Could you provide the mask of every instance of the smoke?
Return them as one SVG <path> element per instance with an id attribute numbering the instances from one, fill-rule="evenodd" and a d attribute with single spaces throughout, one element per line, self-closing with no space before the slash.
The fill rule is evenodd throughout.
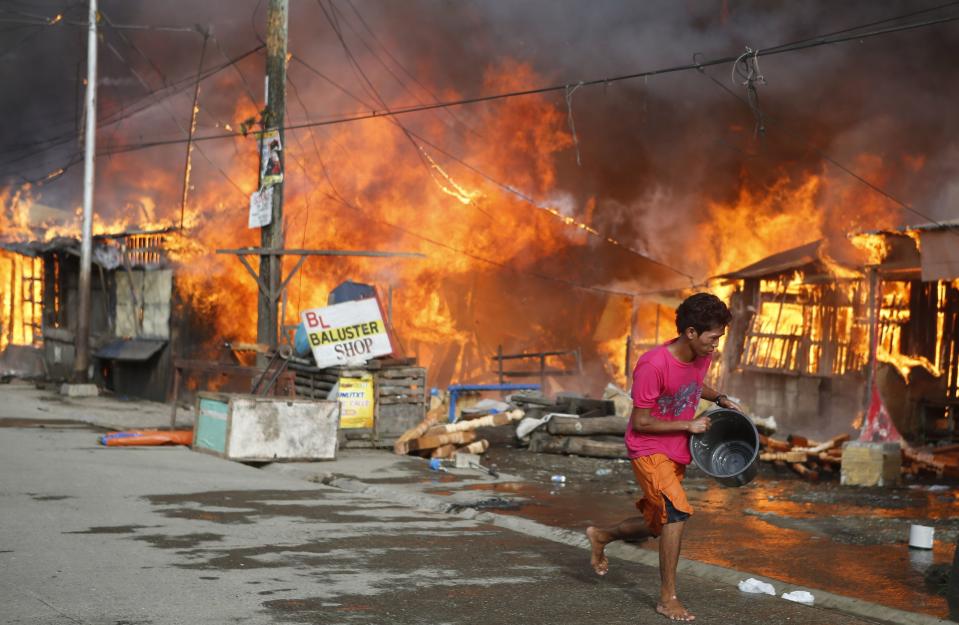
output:
<path id="1" fill-rule="evenodd" d="M 697 281 L 819 237 L 841 244 L 847 231 L 927 221 L 859 182 L 830 159 L 935 219 L 955 218 L 957 151 L 956 81 L 948 79 L 959 32 L 947 25 L 759 58 L 766 84 L 757 88 L 766 131 L 760 134 L 743 86 L 730 80 L 731 64 L 580 88 L 568 100 L 562 91 L 399 116 L 403 130 L 383 119 L 287 132 L 287 245 L 336 245 L 418 250 L 443 257 L 445 267 L 413 272 L 421 280 L 431 279 L 450 297 L 423 308 L 461 320 L 455 331 L 478 336 L 458 354 L 438 357 L 450 371 L 475 369 L 500 340 L 520 347 L 556 345 L 570 339 L 569 317 L 583 317 L 578 337 L 595 337 L 608 294 L 572 289 L 566 282 L 636 292 L 690 286 L 689 273 Z M 287 125 L 335 119 L 395 107 L 629 74 L 760 49 L 919 10 L 915 2 L 650 2 L 370 0 L 291 3 Z M 79 162 L 85 46 L 84 7 L 71 4 L 61 25 L 10 30 L 2 64 L 0 182 L 15 186 L 66 166 L 66 173 L 32 190 L 41 202 L 72 213 L 82 194 Z M 100 41 L 99 147 L 184 138 L 192 107 L 192 82 L 204 39 L 196 32 L 116 30 L 103 23 Z M 111 23 L 213 28 L 204 68 L 225 67 L 201 85 L 198 136 L 224 133 L 263 108 L 263 56 L 259 52 L 228 68 L 225 63 L 258 45 L 265 27 L 265 1 L 163 2 L 104 0 L 100 9 Z M 186 147 L 181 143 L 98 158 L 97 212 L 103 222 L 177 224 Z M 255 144 L 250 138 L 198 142 L 193 155 L 190 226 L 202 227 L 209 248 L 258 244 L 257 232 L 221 226 L 242 222 L 247 198 L 257 185 Z M 303 269 L 314 290 L 360 271 L 398 285 L 410 272 L 401 264 L 349 263 Z M 444 195 L 459 184 L 486 194 L 466 206 Z M 507 313 L 492 293 L 506 293 L 528 316 Z M 32 10 L 56 13 L 64 5 L 48 1 Z M 461 310 L 451 303 L 456 293 L 473 293 Z M 496 319 L 496 330 L 464 327 Z M 910 18 L 925 19 L 958 11 L 951 8 Z M 541 205 L 575 222 L 564 226 Z M 644 261 L 633 249 L 680 271 Z M 557 305 L 559 290 L 576 294 Z M 568 122 L 569 106 L 575 123 L 575 143 Z"/>

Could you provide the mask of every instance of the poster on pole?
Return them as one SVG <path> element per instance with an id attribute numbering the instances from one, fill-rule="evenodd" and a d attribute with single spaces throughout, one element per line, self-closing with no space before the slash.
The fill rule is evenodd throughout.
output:
<path id="1" fill-rule="evenodd" d="M 374 357 L 391 354 L 393 350 L 378 301 L 374 298 L 338 303 L 330 306 L 302 311 L 301 316 L 317 366 L 321 368 L 340 365 L 358 365 L 364 363 Z"/>
<path id="2" fill-rule="evenodd" d="M 260 161 L 261 165 L 260 188 L 262 189 L 283 182 L 283 172 L 280 154 L 282 147 L 278 129 L 263 131 L 260 140 L 260 146 L 261 156 Z"/>
<path id="3" fill-rule="evenodd" d="M 260 228 L 270 224 L 272 220 L 273 187 L 266 187 L 253 192 L 250 197 L 248 228 Z"/>

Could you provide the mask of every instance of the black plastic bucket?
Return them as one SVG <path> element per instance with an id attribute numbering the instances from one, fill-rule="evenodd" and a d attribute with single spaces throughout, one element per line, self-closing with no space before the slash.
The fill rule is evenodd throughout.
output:
<path id="1" fill-rule="evenodd" d="M 759 435 L 755 426 L 749 418 L 735 410 L 718 408 L 706 413 L 711 422 L 709 429 L 700 434 L 692 434 L 689 442 L 692 459 L 699 468 L 725 486 L 738 487 L 749 483 L 758 473 Z"/>

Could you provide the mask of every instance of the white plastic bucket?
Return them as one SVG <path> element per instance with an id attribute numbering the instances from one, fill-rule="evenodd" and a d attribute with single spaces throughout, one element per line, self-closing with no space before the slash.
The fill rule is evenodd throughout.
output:
<path id="1" fill-rule="evenodd" d="M 934 527 L 919 525 L 910 525 L 909 544 L 910 548 L 927 549 L 933 549 Z"/>

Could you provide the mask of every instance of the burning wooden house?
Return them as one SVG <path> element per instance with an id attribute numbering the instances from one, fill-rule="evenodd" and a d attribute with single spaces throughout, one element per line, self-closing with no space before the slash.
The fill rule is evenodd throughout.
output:
<path id="1" fill-rule="evenodd" d="M 937 226 L 854 236 L 853 243 L 870 254 L 870 261 L 840 263 L 829 256 L 826 243 L 819 241 L 796 247 L 719 277 L 733 290 L 729 303 L 734 316 L 723 351 L 721 375 L 723 387 L 746 402 L 759 415 L 773 414 L 791 431 L 807 431 L 816 435 L 832 435 L 850 428 L 869 412 L 874 387 L 898 431 L 909 440 L 955 439 L 956 414 L 959 409 L 956 380 L 959 367 L 959 258 L 947 238 L 959 235 L 955 226 Z M 863 437 L 885 437 L 881 432 L 867 432 L 864 425 Z"/>
<path id="2" fill-rule="evenodd" d="M 116 393 L 164 401 L 169 390 L 172 328 L 171 319 L 174 297 L 173 270 L 163 245 L 170 230 L 130 231 L 94 236 L 90 328 L 94 362 L 93 380 Z M 27 345 L 39 356 L 40 370 L 31 372 L 55 380 L 71 377 L 75 353 L 77 325 L 80 243 L 75 238 L 59 237 L 48 240 L 0 243 L 0 261 L 8 264 L 10 286 L 3 316 L 6 350 Z"/>

